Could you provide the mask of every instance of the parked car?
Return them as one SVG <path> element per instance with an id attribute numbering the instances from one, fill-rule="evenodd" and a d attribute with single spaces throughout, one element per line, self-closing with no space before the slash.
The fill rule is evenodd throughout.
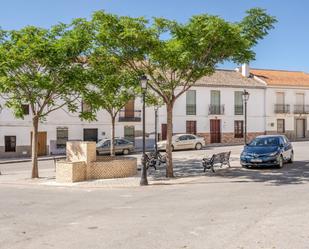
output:
<path id="1" fill-rule="evenodd" d="M 259 136 L 252 140 L 249 144 L 245 146 L 243 151 L 241 154 L 240 159 L 242 167 L 259 166 L 277 166 L 282 168 L 284 163 L 287 162 L 292 163 L 294 159 L 294 151 L 292 145 L 288 139 L 283 135 L 262 135 L 264 136 Z"/>
<path id="2" fill-rule="evenodd" d="M 205 141 L 203 137 L 195 136 L 197 135 L 187 134 L 179 134 L 181 135 L 176 135 L 172 137 L 172 150 L 192 149 L 200 150 L 201 149 L 205 146 Z M 157 143 L 158 150 L 166 150 L 166 146 L 167 142 L 168 141 L 164 140 Z"/>
<path id="3" fill-rule="evenodd" d="M 132 142 L 122 138 L 115 138 L 114 142 L 115 146 L 115 153 L 121 153 L 125 155 L 126 155 L 134 151 L 134 145 Z M 109 139 L 104 139 L 100 141 L 99 141 L 96 146 L 97 155 L 106 154 L 110 154 L 111 140 Z"/>

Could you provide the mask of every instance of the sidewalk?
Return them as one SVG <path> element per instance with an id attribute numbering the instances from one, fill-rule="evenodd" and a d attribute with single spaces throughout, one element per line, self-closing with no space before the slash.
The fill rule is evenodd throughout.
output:
<path id="1" fill-rule="evenodd" d="M 18 163 L 25 162 L 31 162 L 31 157 L 25 157 L 21 158 L 10 158 L 0 159 L 0 164 Z M 48 156 L 43 156 L 38 158 L 38 161 L 42 161 L 58 159 L 62 159 L 66 157 L 65 155 L 50 155 Z"/>

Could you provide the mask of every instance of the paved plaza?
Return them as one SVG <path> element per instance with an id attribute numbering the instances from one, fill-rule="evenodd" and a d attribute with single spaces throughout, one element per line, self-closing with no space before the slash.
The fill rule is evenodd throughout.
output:
<path id="1" fill-rule="evenodd" d="M 174 151 L 176 179 L 169 180 L 164 178 L 164 166 L 155 172 L 152 168 L 149 173 L 150 186 L 138 187 L 139 178 L 95 181 L 77 184 L 56 184 L 54 180 L 55 173 L 53 161 L 41 161 L 39 164 L 41 176 L 40 180 L 30 180 L 30 162 L 0 164 L 1 175 L 0 180 L 0 249 L 35 249 L 48 248 L 73 249 L 98 248 L 159 249 L 202 248 L 308 248 L 309 242 L 309 201 L 309 157 L 308 152 L 309 142 L 298 142 L 294 144 L 295 154 L 295 164 L 285 164 L 284 169 L 268 168 L 243 170 L 239 165 L 239 156 L 242 146 L 208 148 L 201 151 Z M 214 173 L 203 173 L 200 162 L 204 154 L 231 150 L 232 167 L 219 169 Z"/>

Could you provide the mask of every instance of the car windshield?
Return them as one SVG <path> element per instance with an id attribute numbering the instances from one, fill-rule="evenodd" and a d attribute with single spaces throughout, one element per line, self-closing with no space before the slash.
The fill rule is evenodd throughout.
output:
<path id="1" fill-rule="evenodd" d="M 279 144 L 279 138 L 277 137 L 265 137 L 261 138 L 255 138 L 254 141 L 253 139 L 249 145 L 250 146 L 278 146 Z"/>

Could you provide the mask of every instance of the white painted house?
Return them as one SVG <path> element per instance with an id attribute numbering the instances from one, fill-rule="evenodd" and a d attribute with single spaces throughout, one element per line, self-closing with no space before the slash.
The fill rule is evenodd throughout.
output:
<path id="1" fill-rule="evenodd" d="M 302 72 L 298 72 L 278 70 L 270 70 L 252 69 L 251 74 L 263 81 L 267 84 L 267 87 L 265 95 L 266 104 L 265 123 L 265 132 L 268 134 L 284 134 L 292 140 L 302 140 L 309 139 L 308 123 L 309 121 L 309 74 Z"/>
<path id="2" fill-rule="evenodd" d="M 194 133 L 205 137 L 206 143 L 222 143 L 226 144 L 243 143 L 244 137 L 244 109 L 241 94 L 245 88 L 250 94 L 248 105 L 248 135 L 249 139 L 261 134 L 266 134 L 280 133 L 285 134 L 292 139 L 309 139 L 309 133 L 307 128 L 309 111 L 309 75 L 301 72 L 291 72 L 271 70 L 252 70 L 246 65 L 238 70 L 217 70 L 213 76 L 203 78 L 193 87 L 176 101 L 174 108 L 174 120 L 173 125 L 174 133 Z M 40 155 L 55 154 L 63 153 L 66 140 L 92 140 L 96 141 L 110 136 L 111 124 L 109 115 L 104 111 L 97 112 L 97 121 L 93 122 L 81 121 L 77 114 L 72 114 L 65 110 L 61 109 L 49 115 L 46 120 L 40 124 L 39 131 Z M 30 156 L 31 134 L 31 115 L 26 115 L 24 120 L 16 119 L 10 110 L 4 108 L 0 114 L 0 157 L 5 158 L 23 156 Z M 140 97 L 136 97 L 136 99 L 129 102 L 124 109 L 119 113 L 116 124 L 116 136 L 125 137 L 135 142 L 136 147 L 140 147 L 142 130 L 142 105 Z M 148 136 L 148 142 L 150 146 L 154 139 L 155 116 L 153 107 L 146 107 L 146 132 Z M 163 105 L 158 112 L 158 130 L 160 139 L 166 139 L 166 109 Z M 27 105 L 24 110 L 27 114 Z"/>

